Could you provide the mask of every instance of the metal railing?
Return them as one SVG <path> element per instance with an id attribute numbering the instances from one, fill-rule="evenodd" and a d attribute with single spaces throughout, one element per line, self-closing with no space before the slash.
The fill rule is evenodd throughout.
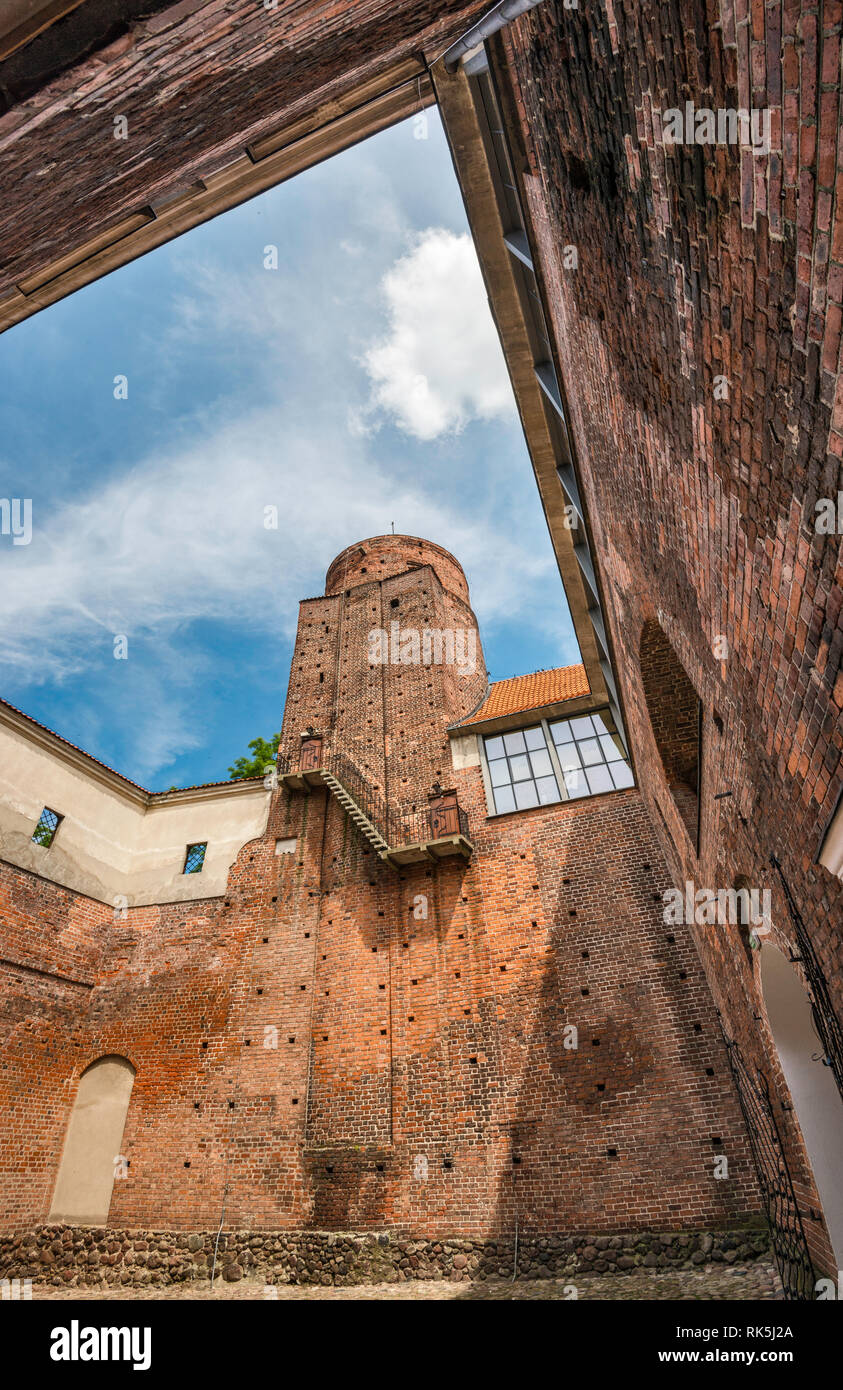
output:
<path id="1" fill-rule="evenodd" d="M 799 954 L 791 959 L 793 963 L 802 965 L 807 984 L 815 1027 L 824 1051 L 824 1062 L 831 1070 L 843 1098 L 843 1028 L 833 1006 L 825 975 L 799 909 L 783 871 L 781 863 L 775 855 L 771 855 L 770 862 L 779 875 L 793 925 Z"/>
<path id="2" fill-rule="evenodd" d="M 786 1298 L 791 1301 L 811 1301 L 816 1298 L 816 1276 L 778 1125 L 775 1118 L 767 1078 L 758 1067 L 754 1078 L 736 1042 L 727 1036 L 721 1026 L 729 1062 L 745 1123 L 770 1233 L 771 1243 Z"/>
<path id="3" fill-rule="evenodd" d="M 390 805 L 359 768 L 346 754 L 338 752 L 324 752 L 318 767 L 306 771 L 329 773 L 336 779 L 391 848 L 432 841 L 457 835 L 469 839 L 469 824 L 466 812 L 457 805 L 406 813 Z M 290 755 L 281 754 L 278 760 L 278 771 L 282 774 L 294 774 L 300 771 L 297 760 Z"/>

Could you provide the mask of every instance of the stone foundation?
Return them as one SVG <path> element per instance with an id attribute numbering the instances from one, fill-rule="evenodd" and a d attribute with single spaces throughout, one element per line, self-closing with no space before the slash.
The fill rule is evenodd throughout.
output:
<path id="1" fill-rule="evenodd" d="M 216 1275 L 231 1283 L 247 1277 L 270 1284 L 320 1284 L 341 1286 L 418 1279 L 464 1280 L 512 1277 L 515 1252 L 512 1238 L 436 1241 L 371 1233 L 308 1232 L 228 1232 L 220 1236 Z M 68 1286 L 129 1285 L 134 1286 L 167 1285 L 209 1278 L 217 1233 L 183 1233 L 44 1226 L 24 1235 L 0 1238 L 0 1278 L 22 1278 Z M 621 1273 L 641 1267 L 671 1269 L 749 1262 L 770 1257 L 768 1230 L 756 1226 L 723 1231 L 527 1237 L 519 1240 L 517 1273 L 520 1278 L 561 1278 L 590 1273 Z"/>

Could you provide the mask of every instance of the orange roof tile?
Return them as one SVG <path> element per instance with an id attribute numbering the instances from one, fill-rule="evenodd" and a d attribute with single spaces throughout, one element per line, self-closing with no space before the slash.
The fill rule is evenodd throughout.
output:
<path id="1" fill-rule="evenodd" d="M 590 691 L 584 665 L 578 664 L 524 675 L 493 683 L 483 704 L 462 723 L 466 725 L 540 708 L 587 695 Z"/>

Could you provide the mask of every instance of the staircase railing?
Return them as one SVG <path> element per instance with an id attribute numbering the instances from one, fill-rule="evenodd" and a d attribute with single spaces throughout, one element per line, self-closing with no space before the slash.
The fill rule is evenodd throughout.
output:
<path id="1" fill-rule="evenodd" d="M 337 779 L 391 848 L 426 842 L 458 834 L 469 839 L 469 825 L 466 811 L 457 806 L 447 808 L 442 814 L 445 822 L 443 827 L 434 829 L 433 812 L 430 808 L 405 814 L 390 805 L 352 760 L 345 753 L 331 752 L 324 754 L 318 768 L 310 771 L 329 773 Z M 281 774 L 299 772 L 297 761 L 290 755 L 281 754 L 278 760 L 278 769 Z"/>
<path id="2" fill-rule="evenodd" d="M 811 1301 L 816 1298 L 816 1276 L 784 1147 L 773 1108 L 767 1077 L 756 1067 L 754 1076 L 735 1041 L 725 1033 L 721 1021 L 721 1030 L 745 1123 L 770 1233 L 772 1246 L 786 1298 L 791 1301 Z"/>
<path id="3" fill-rule="evenodd" d="M 791 957 L 792 961 L 802 965 L 806 979 L 815 1025 L 824 1050 L 824 1062 L 831 1070 L 843 1098 L 843 1028 L 833 1005 L 829 988 L 823 969 L 779 860 L 775 855 L 771 855 L 770 862 L 777 872 L 781 881 L 794 929 L 799 954 Z"/>

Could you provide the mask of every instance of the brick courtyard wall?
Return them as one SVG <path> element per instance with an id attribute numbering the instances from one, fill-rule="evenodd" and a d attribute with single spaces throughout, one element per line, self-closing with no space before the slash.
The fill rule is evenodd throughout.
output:
<path id="1" fill-rule="evenodd" d="M 369 663 L 365 640 L 373 612 L 442 626 L 471 619 L 465 580 L 452 558 L 428 554 L 416 569 L 407 542 L 395 537 L 399 560 L 382 579 L 344 575 L 341 592 L 303 603 L 284 735 L 295 748 L 300 724 L 317 723 L 331 748 L 354 747 L 406 806 L 424 805 L 432 776 L 442 774 L 468 812 L 473 856 L 395 867 L 380 860 L 326 789 L 275 791 L 266 835 L 244 846 L 231 871 L 225 898 L 131 910 L 126 920 L 23 872 L 2 868 L 4 955 L 28 961 L 30 999 L 4 992 L 1 1009 L 8 1039 L 0 1072 L 10 1186 L 4 1229 L 19 1232 L 45 1220 L 79 1074 L 98 1056 L 116 1052 L 137 1069 L 122 1145 L 129 1175 L 115 1182 L 108 1225 L 112 1229 L 239 1230 L 393 1231 L 428 1239 L 600 1234 L 745 1229 L 759 1220 L 759 1199 L 708 991 L 688 929 L 664 925 L 662 893 L 669 876 L 638 790 L 488 819 L 479 767 L 452 770 L 446 731 L 486 690 L 481 650 L 475 672 Z M 715 1156 L 728 1156 L 728 1180 L 714 1177 Z"/>
<path id="2" fill-rule="evenodd" d="M 843 782 L 843 601 L 839 536 L 815 533 L 816 503 L 841 491 L 843 408 L 839 369 L 843 290 L 840 124 L 840 0 L 816 10 L 785 4 L 636 3 L 571 9 L 547 0 L 494 42 L 512 61 L 515 107 L 523 117 L 522 190 L 531 216 L 639 780 L 638 824 L 654 827 L 671 882 L 728 888 L 739 878 L 774 891 L 774 938 L 793 953 L 793 927 L 768 859 L 779 856 L 839 1009 L 843 1014 L 842 886 L 813 860 Z M 3 869 L 12 985 L 2 1006 L 11 1030 L 3 1077 L 13 1103 L 7 1149 L 13 1222 L 30 1220 L 40 1202 L 14 1136 L 29 1135 L 48 1190 L 79 1070 L 103 1048 L 125 1051 L 138 1068 L 125 1140 L 140 1156 L 113 1199 L 113 1219 L 136 1220 L 174 1194 L 198 1222 L 229 1186 L 229 1197 L 272 1221 L 346 1220 L 358 1208 L 403 1220 L 416 1199 L 402 1177 L 387 1193 L 387 1158 L 374 1158 L 362 1177 L 343 1146 L 353 1105 L 340 1086 L 344 1068 L 315 1051 L 333 1025 L 316 945 L 324 905 L 342 899 L 344 916 L 324 917 L 362 998 L 370 986 L 389 1000 L 388 1057 L 382 1054 L 383 1001 L 360 1005 L 367 1036 L 348 1073 L 374 1153 L 384 1153 L 413 1039 L 391 1042 L 404 1001 L 378 959 L 407 903 L 326 795 L 278 794 L 270 833 L 237 861 L 227 902 L 143 910 L 114 925 L 107 910 Z M 0 293 L 85 237 L 222 163 L 243 145 L 392 60 L 443 40 L 484 6 L 337 4 L 319 18 L 300 8 L 286 49 L 260 15 L 220 3 L 194 17 L 190 3 L 142 22 L 123 40 L 11 110 L 0 121 L 6 260 Z M 386 687 L 381 670 L 355 670 L 353 657 L 373 616 L 390 619 L 391 598 L 458 617 L 465 599 L 432 553 L 414 581 L 398 571 L 305 604 L 313 628 L 297 642 L 302 681 L 292 681 L 284 738 L 289 749 L 309 722 L 343 743 L 379 786 L 409 811 L 443 769 L 445 707 L 457 718 L 469 688 L 443 673 L 422 720 L 428 677 Z M 692 931 L 723 1025 L 774 1083 L 776 1111 L 804 1212 L 818 1205 L 799 1134 L 787 1106 L 756 974 L 735 928 Z M 699 858 L 663 769 L 640 659 L 645 625 L 658 624 L 704 705 Z M 469 1229 L 478 1211 L 505 1213 L 519 1180 L 503 1177 L 513 1135 L 484 1098 L 485 1150 L 466 1149 L 464 1187 L 428 1189 L 425 1211 Z M 663 146 L 658 112 L 694 104 L 771 110 L 771 151 L 760 156 L 728 146 Z M 409 1132 L 434 1134 L 440 1097 L 457 1083 L 441 1062 L 421 1064 L 407 1093 L 422 1111 Z M 268 1050 L 247 1067 L 244 1030 L 281 1018 L 291 1038 L 283 1064 Z M 434 870 L 449 912 L 468 907 L 480 853 L 463 877 L 456 864 Z M 570 807 L 521 816 L 520 824 L 572 823 L 585 812 Z M 503 1068 L 508 1054 L 505 1037 L 467 1066 Z M 208 1087 L 193 1130 L 183 1120 L 198 1075 Z M 325 632 L 333 651 L 321 682 L 310 649 Z M 125 150 L 110 137 L 113 113 L 126 115 L 133 137 Z M 298 836 L 295 856 L 275 856 L 274 836 Z M 50 199 L 30 196 L 43 169 L 53 170 Z M 488 973 L 503 973 L 484 917 Z M 807 1217 L 816 1258 L 827 1257 L 821 1226 Z M 187 1009 L 185 979 L 192 986 L 204 1037 Z M 578 270 L 563 269 L 561 247 L 578 247 Z M 199 72 L 189 85 L 172 81 L 175 64 Z M 201 70 L 210 33 L 217 72 Z M 646 1034 L 656 1057 L 675 1041 Z M 447 911 L 430 939 L 450 941 Z M 371 921 L 365 970 L 359 921 Z"/>
<path id="3" fill-rule="evenodd" d="M 22 101 L 14 101 L 14 83 L 4 84 L 0 123 L 0 177 L 9 197 L 0 215 L 4 262 L 0 272 L 0 295 L 90 237 L 190 186 L 198 177 L 219 170 L 264 136 L 322 110 L 327 119 L 340 113 L 336 103 L 372 78 L 425 51 L 438 54 L 487 7 L 479 0 L 331 0 L 327 5 L 281 0 L 273 11 L 248 0 L 182 0 L 157 13 L 136 19 L 112 42 L 97 47 Z M 114 116 L 127 120 L 127 140 L 114 139 Z M 32 198 L 32 187 L 40 188 L 49 173 L 49 196 Z M 55 48 L 61 68 L 62 44 Z"/>
<path id="4" fill-rule="evenodd" d="M 787 908 L 769 861 L 778 855 L 820 959 L 839 1015 L 843 1017 L 843 886 L 814 859 L 843 782 L 843 633 L 840 536 L 815 533 L 816 503 L 842 489 L 843 395 L 839 374 L 843 262 L 842 153 L 839 116 L 841 6 L 671 4 L 599 5 L 569 11 L 548 0 L 503 37 L 524 126 L 523 192 L 531 212 L 602 579 L 638 775 L 674 881 L 729 889 L 739 875 L 773 892 L 774 933 L 787 949 L 795 944 Z M 638 649 L 645 626 L 660 624 L 705 709 L 699 860 L 666 782 L 650 718 Z M 724 1025 L 776 1085 L 778 1068 L 759 990 L 734 930 L 696 928 L 698 945 Z M 664 147 L 658 113 L 688 101 L 699 107 L 771 109 L 771 152 L 758 156 L 730 145 Z M 815 1205 L 798 1133 L 780 1088 L 775 1108 L 806 1213 Z M 827 1254 L 819 1224 L 809 1218 L 808 1233 L 818 1259 Z M 561 246 L 578 246 L 578 270 L 563 269 Z"/>

